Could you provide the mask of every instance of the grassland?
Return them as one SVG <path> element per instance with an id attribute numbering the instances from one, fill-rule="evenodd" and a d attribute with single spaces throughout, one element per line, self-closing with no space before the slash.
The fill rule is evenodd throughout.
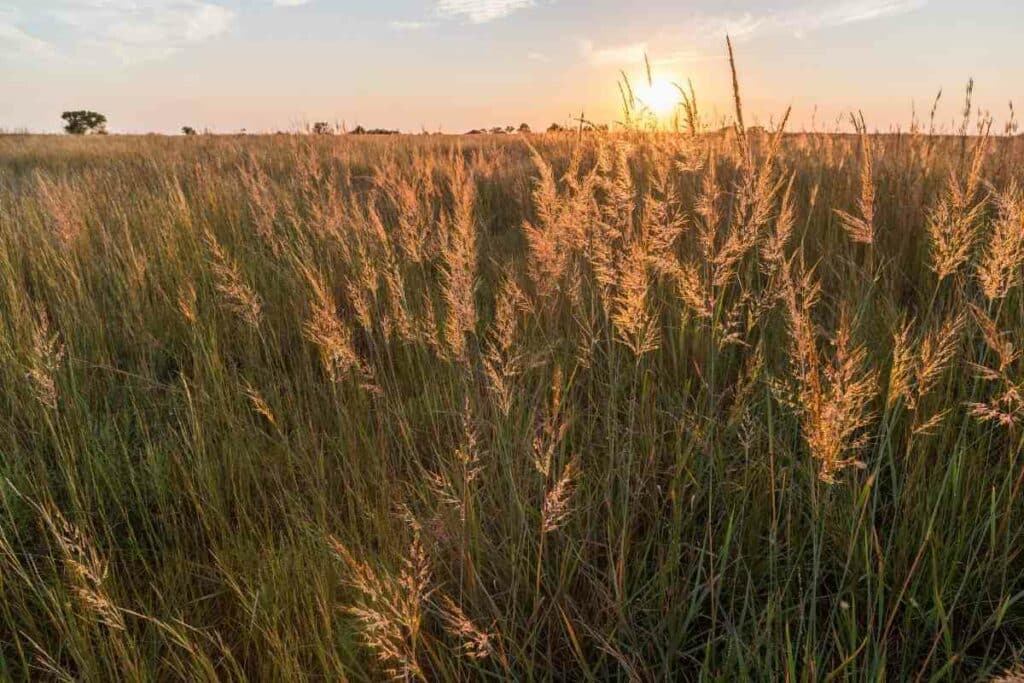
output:
<path id="1" fill-rule="evenodd" d="M 1024 655 L 1024 455 L 1022 451 L 1024 314 L 1024 139 L 982 135 L 747 135 L 741 127 L 731 135 L 625 133 L 456 138 L 255 137 L 131 138 L 0 137 L 0 677 L 15 680 L 584 680 L 979 680 L 1007 671 Z"/>

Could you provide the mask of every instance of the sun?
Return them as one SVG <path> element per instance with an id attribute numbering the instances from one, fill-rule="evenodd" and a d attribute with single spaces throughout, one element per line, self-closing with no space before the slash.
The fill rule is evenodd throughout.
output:
<path id="1" fill-rule="evenodd" d="M 658 116 L 666 116 L 673 113 L 680 102 L 680 94 L 676 86 L 666 79 L 654 79 L 650 83 L 646 83 L 638 89 L 636 96 L 640 103 L 654 114 Z"/>

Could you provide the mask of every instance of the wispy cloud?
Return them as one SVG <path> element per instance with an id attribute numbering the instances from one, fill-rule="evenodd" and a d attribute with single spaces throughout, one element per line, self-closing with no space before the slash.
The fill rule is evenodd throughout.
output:
<path id="1" fill-rule="evenodd" d="M 850 1 L 818 7 L 806 7 L 779 14 L 769 18 L 770 25 L 774 28 L 800 36 L 821 29 L 865 22 L 915 11 L 926 6 L 928 0 L 850 0 Z"/>
<path id="2" fill-rule="evenodd" d="M 788 10 L 758 16 L 749 14 L 737 18 L 721 20 L 721 28 L 734 37 L 741 38 L 759 33 L 792 33 L 800 35 L 827 28 L 865 22 L 915 11 L 926 6 L 929 0 L 846 0 L 837 2 L 806 5 Z M 730 20 L 738 26 L 728 26 Z"/>
<path id="3" fill-rule="evenodd" d="M 579 41 L 581 55 L 594 65 L 618 65 L 637 64 L 642 61 L 645 53 L 651 55 L 652 63 L 666 64 L 717 58 L 706 51 L 710 48 L 719 49 L 725 35 L 740 41 L 763 35 L 791 34 L 801 37 L 818 30 L 876 20 L 915 11 L 926 6 L 929 0 L 844 0 L 840 2 L 823 3 L 767 13 L 713 14 L 692 16 L 684 23 L 687 28 L 682 31 L 661 32 L 648 41 L 606 46 L 597 46 L 589 40 Z M 682 52 L 669 47 L 666 51 L 659 48 L 681 44 L 695 46 Z"/>
<path id="4" fill-rule="evenodd" d="M 579 40 L 580 53 L 592 64 L 597 66 L 608 65 L 624 66 L 629 65 L 636 66 L 644 62 L 645 56 L 649 58 L 650 63 L 655 66 L 665 66 L 711 60 L 722 59 L 721 55 L 706 55 L 695 49 L 667 51 L 651 51 L 647 43 L 642 42 L 597 48 L 590 40 Z"/>
<path id="5" fill-rule="evenodd" d="M 51 15 L 65 25 L 82 45 L 109 51 L 127 63 L 164 58 L 187 47 L 221 35 L 229 29 L 235 18 L 235 12 L 227 7 L 202 0 L 154 0 L 143 5 L 132 0 L 65 0 Z"/>
<path id="6" fill-rule="evenodd" d="M 534 0 L 438 0 L 436 7 L 438 14 L 442 16 L 461 17 L 467 18 L 471 23 L 484 23 L 507 16 L 517 10 L 536 5 Z"/>
<path id="7" fill-rule="evenodd" d="M 387 24 L 389 28 L 396 31 L 416 31 L 431 27 L 436 25 L 436 22 L 422 21 L 392 21 Z"/>
<path id="8" fill-rule="evenodd" d="M 927 0 L 861 0 L 842 4 L 823 14 L 824 25 L 833 24 L 844 24 L 855 23 L 908 12 L 922 8 L 927 4 Z"/>
<path id="9" fill-rule="evenodd" d="M 310 3 L 310 0 L 273 0 L 273 5 L 279 7 L 295 7 L 304 5 Z"/>
<path id="10" fill-rule="evenodd" d="M 691 25 L 695 36 L 719 42 L 727 35 L 734 39 L 743 39 L 761 33 L 769 31 L 777 18 L 775 15 L 756 15 L 750 12 L 740 14 L 698 17 Z"/>
<path id="11" fill-rule="evenodd" d="M 641 62 L 648 50 L 647 43 L 641 42 L 597 48 L 591 40 L 580 40 L 579 45 L 581 54 L 590 62 L 595 65 L 603 65 Z"/>
<path id="12" fill-rule="evenodd" d="M 0 6 L 0 54 L 15 55 L 48 56 L 55 56 L 57 52 L 53 45 L 29 33 L 18 26 L 19 16 L 13 9 Z"/>

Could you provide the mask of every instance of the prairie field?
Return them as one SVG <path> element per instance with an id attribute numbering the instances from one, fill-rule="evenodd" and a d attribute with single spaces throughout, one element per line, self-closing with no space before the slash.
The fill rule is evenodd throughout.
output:
<path id="1" fill-rule="evenodd" d="M 734 129 L 715 133 L 581 132 L 496 136 L 0 136 L 0 679 L 72 681 L 243 680 L 987 680 L 1014 670 L 1024 653 L 1024 301 L 1024 140 L 966 120 L 958 134 L 793 134 L 743 128 L 741 113 Z"/>

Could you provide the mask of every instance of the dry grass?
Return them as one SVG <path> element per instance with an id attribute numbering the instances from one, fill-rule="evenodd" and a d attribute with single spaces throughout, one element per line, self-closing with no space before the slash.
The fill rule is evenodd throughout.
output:
<path id="1" fill-rule="evenodd" d="M 159 139 L 0 138 L 0 678 L 17 680 L 588 679 L 934 680 L 982 678 L 1011 670 L 1024 652 L 1024 572 L 1022 295 L 1024 140 L 990 136 L 874 135 L 759 134 L 745 130 L 740 115 L 731 134 L 645 132 L 644 112 L 629 112 L 639 130 L 612 134 L 369 140 L 300 137 Z M 691 127 L 700 125 L 692 90 L 684 112 Z"/>

